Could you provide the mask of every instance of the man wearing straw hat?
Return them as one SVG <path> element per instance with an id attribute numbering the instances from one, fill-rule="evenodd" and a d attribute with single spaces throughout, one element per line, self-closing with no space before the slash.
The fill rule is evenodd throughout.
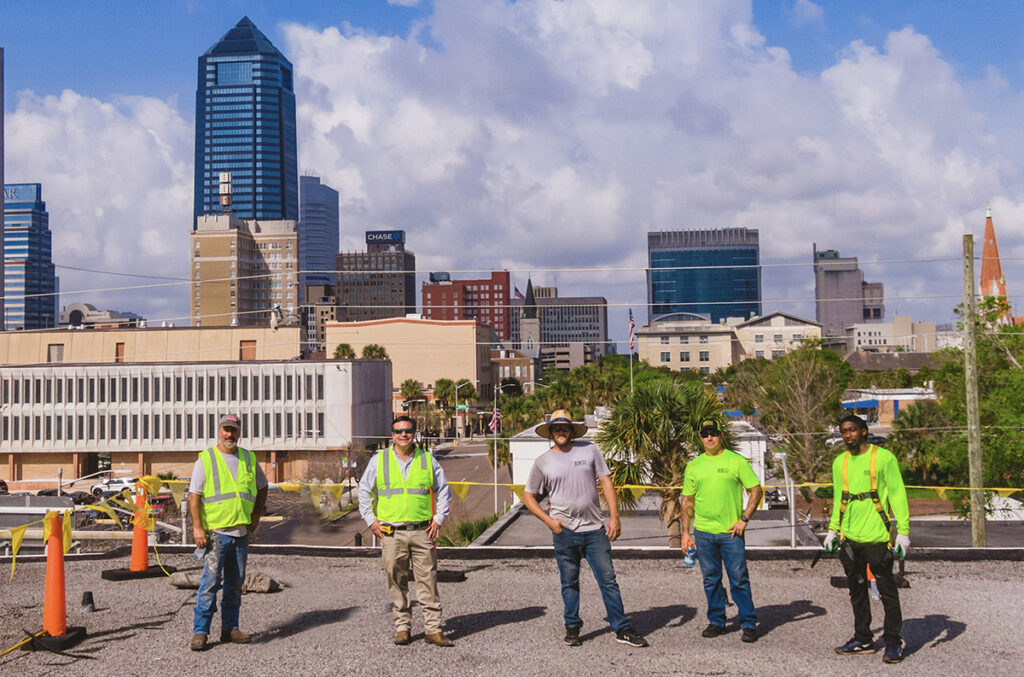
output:
<path id="1" fill-rule="evenodd" d="M 241 597 L 247 559 L 248 537 L 258 526 L 265 504 L 268 485 L 267 478 L 252 452 L 238 446 L 242 423 L 237 415 L 229 414 L 220 419 L 218 429 L 219 443 L 201 453 L 194 465 L 189 490 L 189 509 L 193 524 L 193 535 L 197 548 L 204 549 L 203 558 L 204 566 L 195 603 L 193 633 L 189 647 L 194 651 L 205 651 L 216 605 L 216 592 L 222 588 L 221 643 L 249 643 L 252 637 L 238 629 Z"/>
<path id="2" fill-rule="evenodd" d="M 535 461 L 526 484 L 523 501 L 527 508 L 552 531 L 555 556 L 560 575 L 564 608 L 565 644 L 574 647 L 581 645 L 580 630 L 583 624 L 579 614 L 579 577 L 581 560 L 586 557 L 600 589 L 610 625 L 618 642 L 635 647 L 647 647 L 648 643 L 632 626 L 625 613 L 611 558 L 611 542 L 619 536 L 621 529 L 615 492 L 606 463 L 597 445 L 574 441 L 586 433 L 587 425 L 573 422 L 567 410 L 557 410 L 535 430 L 539 436 L 552 440 L 552 447 Z M 598 481 L 609 509 L 609 521 L 605 526 L 596 486 Z M 549 511 L 545 512 L 538 502 L 546 497 L 550 499 Z"/>

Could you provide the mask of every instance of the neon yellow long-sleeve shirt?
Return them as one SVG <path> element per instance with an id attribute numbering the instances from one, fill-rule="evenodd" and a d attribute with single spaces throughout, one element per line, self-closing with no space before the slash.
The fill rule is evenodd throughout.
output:
<path id="1" fill-rule="evenodd" d="M 843 458 L 848 454 L 849 493 L 856 494 L 871 492 L 870 463 L 871 450 L 856 455 L 846 451 L 835 459 L 832 466 L 834 495 L 832 515 L 829 528 L 843 534 L 844 538 L 859 542 L 887 542 L 890 537 L 872 499 L 850 500 L 840 522 L 841 497 L 843 489 Z M 880 501 L 884 509 L 895 517 L 898 532 L 909 536 L 909 507 L 905 488 L 896 457 L 887 449 L 877 447 L 876 467 L 877 487 Z"/>

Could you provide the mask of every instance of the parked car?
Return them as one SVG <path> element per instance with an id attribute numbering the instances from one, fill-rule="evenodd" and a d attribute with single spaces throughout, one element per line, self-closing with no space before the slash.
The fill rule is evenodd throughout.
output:
<path id="1" fill-rule="evenodd" d="M 95 496 L 105 498 L 104 494 L 109 495 L 123 491 L 125 489 L 134 490 L 139 478 L 130 478 L 114 477 L 106 479 L 99 483 L 92 486 L 90 492 Z"/>
<path id="2" fill-rule="evenodd" d="M 162 516 L 166 514 L 173 514 L 177 512 L 177 507 L 173 495 L 167 494 L 159 494 L 150 498 L 150 504 L 154 513 L 158 516 Z"/>

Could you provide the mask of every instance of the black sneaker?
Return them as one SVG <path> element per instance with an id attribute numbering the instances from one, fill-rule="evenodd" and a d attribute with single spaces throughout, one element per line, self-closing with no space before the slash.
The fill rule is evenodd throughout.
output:
<path id="1" fill-rule="evenodd" d="M 876 649 L 873 642 L 861 642 L 854 637 L 846 643 L 834 649 L 837 654 L 846 655 L 866 654 L 875 653 Z"/>
<path id="2" fill-rule="evenodd" d="M 635 647 L 641 648 L 650 646 L 646 640 L 630 626 L 628 626 L 616 633 L 616 641 L 625 644 Z"/>
<path id="3" fill-rule="evenodd" d="M 755 628 L 743 628 L 741 640 L 746 643 L 752 643 L 757 641 L 758 637 L 757 632 Z"/>
<path id="4" fill-rule="evenodd" d="M 582 641 L 580 638 L 580 627 L 567 628 L 563 642 L 568 646 L 573 647 L 577 647 L 582 645 Z"/>
<path id="5" fill-rule="evenodd" d="M 904 657 L 903 651 L 904 645 L 902 641 L 897 644 L 887 644 L 884 650 L 883 659 L 883 663 L 898 663 L 902 661 Z"/>
<path id="6" fill-rule="evenodd" d="M 726 629 L 723 625 L 710 624 L 702 631 L 701 636 L 705 638 L 714 638 L 726 633 Z"/>

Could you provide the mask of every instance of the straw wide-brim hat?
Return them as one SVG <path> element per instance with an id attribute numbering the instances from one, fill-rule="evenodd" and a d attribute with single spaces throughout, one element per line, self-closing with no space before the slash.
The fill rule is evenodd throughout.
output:
<path id="1" fill-rule="evenodd" d="M 573 428 L 574 434 L 574 438 L 580 438 L 588 431 L 588 427 L 582 423 L 573 422 L 568 411 L 564 410 L 557 410 L 550 415 L 548 421 L 540 425 L 536 429 L 536 433 L 540 436 L 546 438 L 550 438 L 550 426 L 557 424 L 570 424 Z"/>

